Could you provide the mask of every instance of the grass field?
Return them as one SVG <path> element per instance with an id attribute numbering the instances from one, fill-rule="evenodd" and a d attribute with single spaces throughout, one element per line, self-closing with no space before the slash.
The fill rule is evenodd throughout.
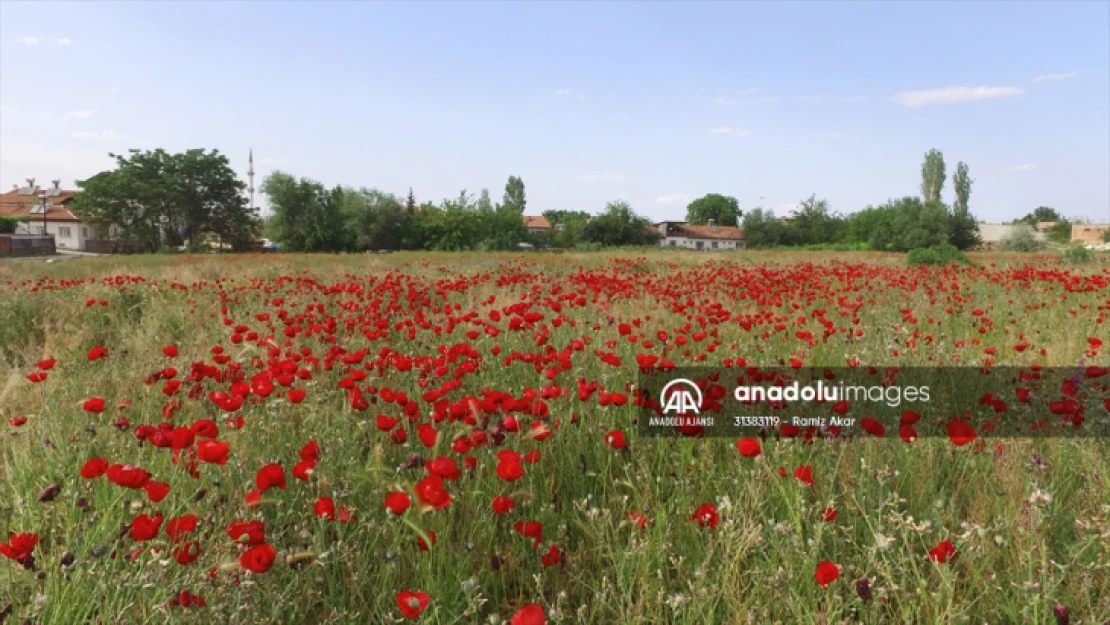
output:
<path id="1" fill-rule="evenodd" d="M 1068 267 L 1049 257 L 982 255 L 971 266 L 909 268 L 900 255 L 632 252 L 607 254 L 453 254 L 101 257 L 51 264 L 30 260 L 0 263 L 0 538 L 15 533 L 0 559 L 0 607 L 14 623 L 633 623 L 1110 623 L 1110 447 L 1103 438 L 979 438 L 963 446 L 941 436 L 919 440 L 766 436 L 755 451 L 734 439 L 654 439 L 637 434 L 634 384 L 641 366 L 721 365 L 741 357 L 749 366 L 772 367 L 795 360 L 808 366 L 1106 366 L 1110 361 L 1110 262 Z M 984 406 L 967 406 L 975 424 Z"/>

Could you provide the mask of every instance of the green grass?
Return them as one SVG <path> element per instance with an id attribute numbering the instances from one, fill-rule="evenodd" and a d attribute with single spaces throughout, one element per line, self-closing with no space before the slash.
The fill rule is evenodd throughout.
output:
<path id="1" fill-rule="evenodd" d="M 1057 603 L 1070 609 L 1073 624 L 1110 620 L 1110 451 L 1104 439 L 988 440 L 982 451 L 941 440 L 766 441 L 759 459 L 741 458 L 731 440 L 662 440 L 637 437 L 633 406 L 603 409 L 575 397 L 579 377 L 619 392 L 636 379 L 634 354 L 646 351 L 619 337 L 616 324 L 641 319 L 645 338 L 689 324 L 695 333 L 716 301 L 734 315 L 766 313 L 770 321 L 747 332 L 736 323 L 706 324 L 721 343 L 713 353 L 697 342 L 667 350 L 679 365 L 741 355 L 751 364 L 771 365 L 796 356 L 815 366 L 842 366 L 852 356 L 875 366 L 982 362 L 986 346 L 997 346 L 996 364 L 1072 365 L 1086 359 L 1087 337 L 1109 339 L 1107 260 L 1066 268 L 1053 258 L 975 255 L 976 266 L 905 268 L 904 256 L 873 253 L 741 252 L 719 255 L 641 250 L 615 253 L 447 254 L 100 257 L 53 264 L 23 261 L 0 264 L 0 530 L 38 532 L 37 573 L 0 558 L 0 608 L 12 601 L 14 623 L 390 623 L 403 621 L 393 596 L 404 589 L 428 592 L 432 601 L 417 623 L 496 623 L 529 602 L 544 605 L 550 623 L 1050 623 Z M 146 377 L 169 364 L 160 347 L 177 344 L 179 380 L 218 344 L 251 375 L 268 359 L 266 347 L 227 340 L 238 323 L 268 335 L 255 313 L 270 312 L 277 346 L 286 341 L 271 298 L 292 314 L 310 310 L 319 329 L 288 339 L 287 349 L 327 352 L 325 317 L 337 317 L 336 345 L 370 349 L 369 361 L 385 345 L 410 356 L 438 356 L 438 347 L 470 342 L 483 359 L 449 400 L 488 387 L 515 394 L 553 384 L 529 364 L 501 362 L 512 351 L 542 354 L 588 337 L 592 340 L 557 380 L 571 395 L 549 400 L 556 435 L 542 442 L 510 434 L 501 448 L 475 448 L 478 468 L 446 486 L 454 500 L 443 510 L 389 517 L 381 507 L 387 491 L 410 490 L 426 471 L 401 468 L 411 455 L 456 457 L 450 443 L 471 428 L 445 421 L 436 450 L 423 449 L 412 423 L 403 447 L 375 428 L 376 415 L 402 413 L 381 403 L 354 412 L 337 386 L 341 367 L 314 370 L 307 401 L 297 406 L 281 399 L 243 407 L 244 429 L 232 431 L 212 402 L 184 400 L 173 425 L 213 418 L 233 450 L 227 466 L 202 465 L 196 481 L 162 451 L 111 425 L 120 416 L 157 426 L 166 397 Z M 544 302 L 580 290 L 585 306 L 564 304 L 559 328 L 545 307 L 547 337 L 507 329 L 507 312 L 498 337 L 465 338 L 467 312 L 487 313 L 523 301 Z M 136 514 L 156 511 L 168 518 L 194 512 L 203 555 L 188 567 L 169 560 L 167 537 L 140 545 L 119 532 Z M 93 455 L 141 466 L 172 487 L 159 505 L 103 479 L 83 481 L 77 471 Z M 233 519 L 263 519 L 279 560 L 269 572 L 235 576 L 239 549 L 223 531 Z M 850 340 L 842 331 L 811 348 L 793 337 L 795 322 L 822 307 L 838 327 L 865 330 Z M 285 465 L 289 488 L 268 493 L 256 511 L 242 503 L 258 469 L 270 461 Z M 506 484 L 494 473 L 499 449 L 542 452 L 520 481 Z M 397 300 L 388 338 L 369 341 L 358 319 Z M 310 438 L 320 442 L 321 460 L 308 484 L 287 474 Z M 321 495 L 354 509 L 359 519 L 348 524 L 321 521 L 310 510 Z M 393 370 L 361 382 L 421 395 L 416 373 Z M 418 311 L 432 325 L 458 324 L 453 332 L 419 328 L 412 339 L 393 327 Z M 208 608 L 161 608 L 182 588 L 206 597 Z M 814 583 L 814 570 L 821 559 L 838 563 L 842 575 L 826 589 Z M 713 530 L 688 519 L 704 502 L 718 505 L 722 522 Z M 518 519 L 544 523 L 541 549 L 511 530 Z M 45 356 L 60 361 L 45 383 L 31 384 L 23 378 Z M 946 564 L 931 563 L 926 553 L 944 539 L 954 542 L 959 556 Z M 494 495 L 513 495 L 518 505 L 503 518 L 490 512 Z M 625 430 L 630 448 L 617 452 L 603 441 L 612 429 Z M 108 411 L 90 416 L 79 405 L 91 395 L 107 399 Z M 984 308 L 996 324 L 983 335 L 973 323 L 972 308 Z M 553 543 L 566 555 L 563 564 L 546 568 L 539 559 Z M 807 487 L 789 476 L 801 464 L 812 465 L 815 485 Z M 84 353 L 97 344 L 112 350 L 107 361 L 88 363 Z M 855 579 L 868 578 L 875 599 L 865 603 L 856 594 Z M 417 549 L 418 531 L 438 534 L 430 552 Z M 618 353 L 623 367 L 603 365 L 594 349 Z M 37 499 L 51 483 L 63 488 L 53 503 Z M 651 519 L 641 531 L 626 516 L 635 511 Z M 840 511 L 833 523 L 820 520 L 826 506 Z M 1024 339 L 1034 346 L 1020 355 L 1010 348 Z M 8 427 L 9 418 L 26 415 L 26 426 Z M 917 324 L 904 321 L 901 308 L 912 308 Z M 390 274 L 394 287 L 373 291 Z M 307 567 L 289 564 L 311 554 Z"/>

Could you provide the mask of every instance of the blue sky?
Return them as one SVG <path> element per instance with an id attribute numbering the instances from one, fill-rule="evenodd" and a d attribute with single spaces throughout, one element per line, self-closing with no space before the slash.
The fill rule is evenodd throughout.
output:
<path id="1" fill-rule="evenodd" d="M 510 173 L 525 179 L 529 214 L 553 207 L 598 212 L 608 200 L 623 198 L 652 219 L 682 218 L 687 201 L 710 191 L 736 196 L 744 209 L 762 205 L 782 213 L 813 192 L 843 213 L 918 191 L 920 163 L 928 148 L 942 149 L 951 173 L 960 159 L 971 166 L 973 213 L 987 221 L 1011 220 L 1042 204 L 1104 222 L 1110 215 L 1110 3 L 709 3 L 705 4 L 465 3 L 23 3 L 4 1 L 0 8 L 0 184 L 6 189 L 32 175 L 42 182 L 61 177 L 64 187 L 112 165 L 106 153 L 134 148 L 219 148 L 245 176 L 247 149 L 254 148 L 258 182 L 275 168 L 326 183 L 374 187 L 403 195 L 411 185 L 420 202 L 487 188 L 498 199 Z"/>

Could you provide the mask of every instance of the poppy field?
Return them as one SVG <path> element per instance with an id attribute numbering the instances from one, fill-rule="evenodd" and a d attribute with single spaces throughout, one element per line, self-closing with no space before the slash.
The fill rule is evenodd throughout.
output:
<path id="1" fill-rule="evenodd" d="M 713 254 L 647 251 L 586 254 L 449 254 L 100 257 L 50 264 L 22 260 L 0 264 L 0 544 L 0 622 L 35 623 L 707 624 L 726 623 L 1103 623 L 1110 621 L 1110 447 L 1104 437 L 992 437 L 982 423 L 1022 402 L 1022 388 L 968 405 L 945 436 L 915 438 L 903 428 L 869 428 L 869 436 L 848 437 L 822 430 L 777 429 L 741 437 L 641 437 L 637 375 L 677 367 L 912 367 L 1073 367 L 1100 395 L 1083 410 L 1065 394 L 1045 417 L 1097 422 L 1110 408 L 1110 261 L 1068 267 L 1052 257 L 979 255 L 970 266 L 908 267 L 899 254 L 763 253 Z"/>

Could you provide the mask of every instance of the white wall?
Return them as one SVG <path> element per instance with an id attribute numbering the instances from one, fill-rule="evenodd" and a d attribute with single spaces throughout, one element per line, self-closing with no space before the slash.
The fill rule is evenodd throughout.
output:
<path id="1" fill-rule="evenodd" d="M 688 249 L 699 249 L 697 246 L 698 242 L 702 243 L 702 249 L 707 251 L 741 249 L 745 248 L 745 242 L 741 241 L 710 239 L 679 237 L 665 237 L 660 240 L 660 246 L 665 247 L 678 247 Z M 712 247 L 714 243 L 718 244 L 716 248 Z"/>
<path id="2" fill-rule="evenodd" d="M 91 227 L 75 222 L 61 222 L 47 221 L 45 234 L 52 234 L 55 238 L 55 248 L 79 251 L 83 250 L 85 239 L 95 237 Z M 17 229 L 17 233 L 30 234 L 43 234 L 43 221 L 33 221 L 22 223 Z"/>

